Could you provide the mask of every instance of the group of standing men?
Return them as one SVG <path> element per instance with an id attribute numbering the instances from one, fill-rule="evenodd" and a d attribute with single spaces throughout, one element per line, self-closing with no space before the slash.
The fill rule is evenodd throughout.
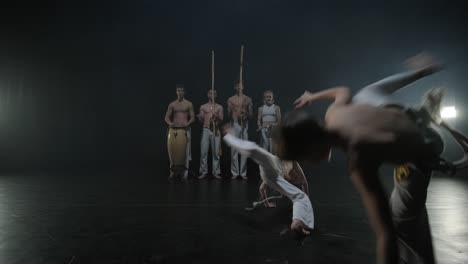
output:
<path id="1" fill-rule="evenodd" d="M 208 154 L 211 146 L 212 160 L 212 176 L 217 179 L 221 179 L 220 159 L 221 155 L 221 137 L 220 126 L 224 119 L 224 107 L 216 102 L 217 93 L 214 89 L 208 90 L 208 102 L 200 106 L 199 112 L 196 116 L 193 104 L 185 98 L 185 89 L 183 85 L 176 85 L 177 99 L 169 104 L 165 117 L 165 121 L 169 127 L 168 138 L 168 145 L 170 164 L 171 178 L 177 175 L 188 178 L 189 163 L 191 159 L 191 126 L 197 118 L 202 125 L 201 142 L 201 153 L 198 179 L 202 179 L 208 177 Z M 248 139 L 249 122 L 254 116 L 252 99 L 243 93 L 243 86 L 238 83 L 234 85 L 235 94 L 227 100 L 227 114 L 235 136 L 244 140 Z M 263 92 L 264 104 L 258 108 L 257 124 L 261 137 L 261 146 L 269 152 L 274 152 L 271 136 L 271 130 L 281 121 L 281 112 L 280 107 L 274 104 L 274 94 L 270 89 Z M 245 180 L 247 179 L 247 171 L 246 156 L 240 154 L 237 149 L 231 148 L 231 180 L 240 177 Z M 181 141 L 175 137 L 182 137 L 185 139 Z M 178 157 L 184 160 L 177 162 Z"/>

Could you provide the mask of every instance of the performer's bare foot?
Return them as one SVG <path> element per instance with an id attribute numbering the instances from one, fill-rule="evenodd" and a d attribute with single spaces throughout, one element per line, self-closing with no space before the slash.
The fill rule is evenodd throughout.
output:
<path id="1" fill-rule="evenodd" d="M 207 177 L 207 174 L 202 174 L 197 178 L 199 179 L 203 179 Z"/>
<path id="2" fill-rule="evenodd" d="M 221 179 L 223 178 L 219 175 L 217 174 L 216 173 L 213 177 L 217 179 Z"/>

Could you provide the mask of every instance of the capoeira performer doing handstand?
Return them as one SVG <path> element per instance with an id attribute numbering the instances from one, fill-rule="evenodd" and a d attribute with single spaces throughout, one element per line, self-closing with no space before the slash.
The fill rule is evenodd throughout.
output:
<path id="1" fill-rule="evenodd" d="M 232 148 L 237 150 L 242 155 L 249 157 L 257 163 L 260 167 L 260 175 L 264 183 L 288 198 L 293 202 L 293 211 L 292 222 L 290 227 L 292 231 L 301 236 L 309 235 L 311 230 L 314 228 L 314 217 L 312 205 L 307 194 L 302 191 L 290 183 L 282 177 L 284 174 L 284 167 L 280 159 L 259 146 L 253 142 L 237 138 L 232 134 L 234 133 L 229 124 L 224 126 L 223 130 L 225 135 L 223 138 L 226 143 Z"/>
<path id="2" fill-rule="evenodd" d="M 303 171 L 301 167 L 297 161 L 287 161 L 281 160 L 282 172 L 282 177 L 287 181 L 293 185 L 299 188 L 307 195 L 309 195 L 308 188 L 308 183 Z M 268 197 L 268 184 L 263 181 L 259 188 L 260 197 L 261 201 L 259 202 L 254 202 L 254 209 L 259 203 L 263 203 L 267 207 L 276 207 L 276 203 L 270 202 L 270 200 L 277 197 Z"/>

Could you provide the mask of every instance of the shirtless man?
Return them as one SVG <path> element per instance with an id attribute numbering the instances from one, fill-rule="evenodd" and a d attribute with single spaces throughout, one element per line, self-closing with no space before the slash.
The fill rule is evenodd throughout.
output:
<path id="1" fill-rule="evenodd" d="M 220 104 L 214 103 L 213 99 L 216 99 L 217 95 L 216 90 L 208 90 L 208 102 L 200 107 L 200 111 L 198 117 L 202 123 L 203 127 L 201 142 L 201 151 L 200 166 L 199 170 L 200 174 L 199 179 L 202 179 L 206 177 L 208 173 L 208 151 L 211 144 L 212 158 L 212 174 L 214 178 L 221 179 L 220 160 L 221 134 L 220 136 L 219 125 L 223 120 L 224 117 L 223 108 Z"/>
<path id="2" fill-rule="evenodd" d="M 232 127 L 234 135 L 239 138 L 246 140 L 248 139 L 248 121 L 253 115 L 253 109 L 252 102 L 251 98 L 243 94 L 243 88 L 241 89 L 241 85 L 237 84 L 234 87 L 236 94 L 229 98 L 227 103 L 228 105 L 228 114 L 231 119 Z M 240 154 L 240 168 L 239 165 L 239 152 L 235 148 L 231 148 L 231 169 L 232 179 L 235 179 L 240 176 L 245 180 L 247 179 L 247 174 L 246 157 Z"/>
<path id="3" fill-rule="evenodd" d="M 165 121 L 170 128 L 185 128 L 187 133 L 186 159 L 183 176 L 186 180 L 188 176 L 189 161 L 191 160 L 191 136 L 190 125 L 194 122 L 195 118 L 194 109 L 192 103 L 184 98 L 185 94 L 185 90 L 183 85 L 176 85 L 176 91 L 177 99 L 169 104 L 165 117 Z M 174 164 L 170 164 L 170 168 L 171 172 L 170 178 L 173 178 L 176 171 Z"/>
<path id="4" fill-rule="evenodd" d="M 466 168 L 468 149 L 468 141 L 467 137 L 444 122 L 440 115 L 440 107 L 446 89 L 432 88 L 423 96 L 423 100 L 419 106 L 409 108 L 405 106 L 395 98 L 394 93 L 409 83 L 418 78 L 416 69 L 421 68 L 421 65 L 428 65 L 432 59 L 426 54 L 421 54 L 408 60 L 406 64 L 412 70 L 389 77 L 368 86 L 357 93 L 353 98 L 353 103 L 380 106 L 392 105 L 396 107 L 400 107 L 410 114 L 417 123 L 437 126 L 448 131 L 463 150 L 464 158 L 450 164 L 441 159 L 439 166 L 432 166 L 435 164 L 413 163 L 409 162 L 398 166 L 394 171 L 394 187 L 390 196 L 390 209 L 394 226 L 398 238 L 399 260 L 403 263 L 433 264 L 435 261 L 432 238 L 426 206 L 427 190 L 434 170 L 440 170 L 446 173 L 453 173 L 457 170 Z M 441 135 L 430 127 L 426 127 L 423 132 L 427 141 L 432 141 L 435 148 L 435 153 L 441 156 L 445 147 Z"/>
<path id="5" fill-rule="evenodd" d="M 257 121 L 258 129 L 261 133 L 261 146 L 265 149 L 271 153 L 273 153 L 273 147 L 271 135 L 272 130 L 281 120 L 281 112 L 280 107 L 274 104 L 274 93 L 270 90 L 266 90 L 263 95 L 264 97 L 264 106 L 259 107 Z"/>
<path id="6" fill-rule="evenodd" d="M 428 128 L 428 124 L 418 122 L 418 116 L 400 106 L 396 106 L 391 104 L 386 107 L 367 103 L 352 103 L 359 101 L 358 94 L 353 102 L 350 89 L 345 87 L 338 87 L 315 93 L 307 92 L 295 102 L 298 108 L 320 99 L 334 99 L 334 103 L 328 108 L 323 125 L 314 120 L 305 110 L 297 110 L 291 113 L 283 120 L 278 137 L 280 141 L 279 152 L 280 157 L 284 159 L 296 160 L 305 158 L 316 161 L 327 157 L 331 147 L 342 148 L 348 155 L 348 167 L 351 179 L 360 195 L 377 239 L 377 260 L 379 264 L 398 262 L 397 238 L 391 213 L 385 194 L 378 177 L 378 169 L 384 163 L 391 163 L 397 165 L 409 163 L 431 169 L 430 165 L 438 165 L 440 160 L 439 151 L 440 143 Z M 400 88 L 418 79 L 438 71 L 441 67 L 432 63 L 427 63 L 419 68 L 403 75 L 389 85 L 383 80 L 381 84 L 377 83 L 370 86 L 373 91 Z"/>

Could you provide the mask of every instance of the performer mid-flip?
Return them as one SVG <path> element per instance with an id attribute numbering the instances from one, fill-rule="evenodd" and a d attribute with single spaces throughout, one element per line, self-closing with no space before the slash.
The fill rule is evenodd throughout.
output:
<path id="1" fill-rule="evenodd" d="M 272 130 L 281 120 L 281 112 L 280 107 L 274 104 L 274 95 L 271 90 L 267 90 L 263 92 L 264 105 L 258 108 L 258 116 L 257 120 L 258 130 L 260 130 L 261 136 L 261 146 L 265 149 L 271 153 L 274 153 L 271 134 L 272 134 Z"/>
<path id="2" fill-rule="evenodd" d="M 281 161 L 282 171 L 282 177 L 287 181 L 293 185 L 299 188 L 307 195 L 309 195 L 308 188 L 308 183 L 304 173 L 302 169 L 297 161 Z M 260 197 L 266 207 L 276 207 L 275 203 L 270 202 L 271 197 L 269 197 L 267 192 L 268 188 L 268 184 L 263 181 L 259 188 Z"/>
<path id="3" fill-rule="evenodd" d="M 170 178 L 173 178 L 179 168 L 176 167 L 182 167 L 183 171 L 183 177 L 187 179 L 188 175 L 189 162 L 191 159 L 191 135 L 190 126 L 194 121 L 195 116 L 194 111 L 193 104 L 189 101 L 185 99 L 185 89 L 183 85 L 176 85 L 176 89 L 177 99 L 169 104 L 165 117 L 165 121 L 169 127 L 169 137 L 171 140 L 171 132 L 174 131 L 174 139 L 178 136 L 186 138 L 183 142 L 185 146 L 182 146 L 182 154 L 177 153 L 179 146 L 175 146 L 173 150 L 169 145 L 170 168 L 171 172 Z M 186 159 L 180 164 L 175 164 L 175 156 L 182 156 Z M 180 130 L 184 133 L 180 133 L 176 130 Z"/>
<path id="4" fill-rule="evenodd" d="M 440 102 L 426 103 L 436 97 L 433 92 L 428 94 L 422 107 L 418 109 L 407 108 L 391 100 L 390 95 L 399 89 L 417 80 L 440 70 L 440 66 L 431 61 L 418 58 L 411 71 L 393 76 L 363 88 L 353 99 L 349 88 L 343 87 L 332 88 L 318 93 L 306 93 L 296 101 L 296 106 L 300 107 L 320 99 L 335 99 L 334 103 L 327 110 L 324 126 L 318 123 L 304 110 L 296 110 L 283 119 L 278 136 L 280 141 L 279 156 L 286 159 L 308 159 L 315 160 L 326 158 L 331 146 L 343 149 L 348 155 L 348 163 L 352 181 L 360 193 L 372 227 L 377 237 L 377 251 L 378 263 L 397 263 L 397 260 L 418 263 L 434 263 L 430 232 L 427 222 L 427 215 L 425 207 L 426 190 L 432 170 L 450 171 L 452 167 L 440 157 L 443 147 L 443 142 L 440 137 L 429 125 L 435 121 L 433 115 Z M 387 204 L 384 192 L 378 177 L 378 169 L 382 163 L 390 163 L 402 165 L 395 174 L 396 184 L 391 200 L 391 207 Z M 466 138 L 460 133 L 455 136 L 456 130 L 449 130 L 466 151 Z M 399 242 L 400 254 L 398 254 L 397 237 Z"/>
<path id="5" fill-rule="evenodd" d="M 225 135 L 223 139 L 230 147 L 235 149 L 247 157 L 249 157 L 257 163 L 260 167 L 260 175 L 264 183 L 288 198 L 293 202 L 293 213 L 291 226 L 291 230 L 300 236 L 304 236 L 310 234 L 310 230 L 314 229 L 314 217 L 312 205 L 307 194 L 302 191 L 298 188 L 290 183 L 281 176 L 286 175 L 291 175 L 290 171 L 285 173 L 283 164 L 280 159 L 259 146 L 253 142 L 240 139 L 234 136 L 234 131 L 229 124 L 224 127 Z"/>

